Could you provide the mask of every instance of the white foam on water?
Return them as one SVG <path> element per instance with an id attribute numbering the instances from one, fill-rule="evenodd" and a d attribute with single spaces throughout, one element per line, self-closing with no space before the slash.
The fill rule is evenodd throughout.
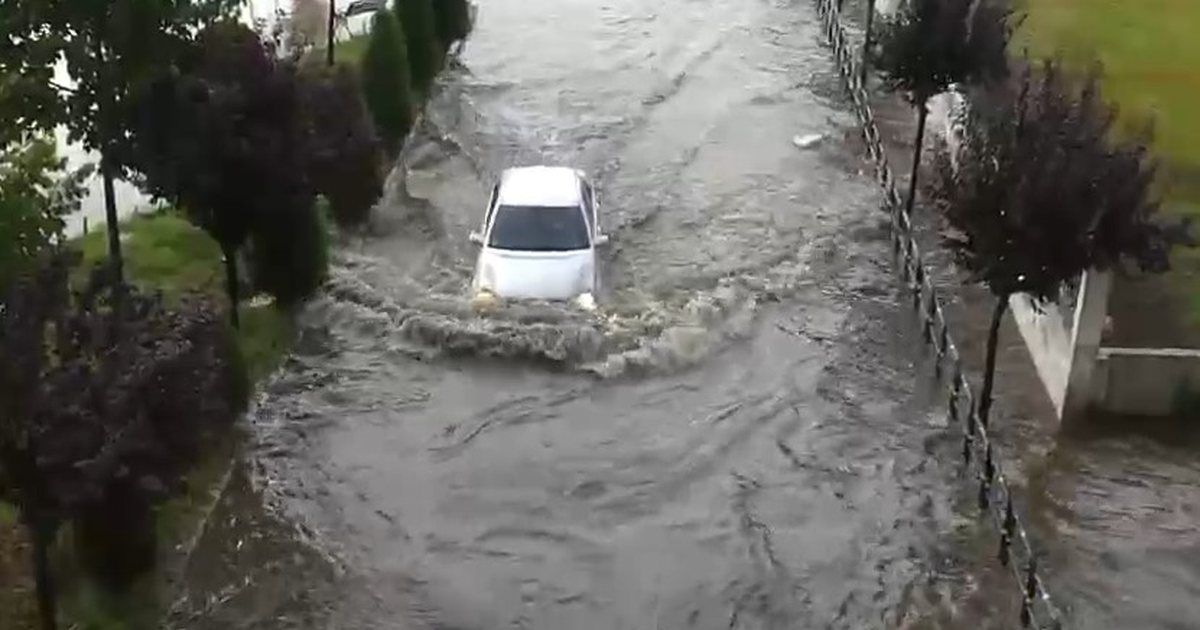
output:
<path id="1" fill-rule="evenodd" d="M 804 265 L 786 263 L 760 276 L 718 278 L 712 286 L 639 303 L 622 302 L 610 308 L 602 301 L 591 311 L 568 303 L 498 301 L 494 308 L 479 312 L 464 292 L 446 293 L 429 288 L 444 283 L 445 269 L 420 279 L 404 275 L 383 260 L 359 254 L 337 253 L 326 290 L 308 309 L 309 320 L 331 326 L 363 343 L 403 347 L 402 353 L 420 356 L 463 355 L 544 361 L 607 378 L 630 374 L 673 372 L 693 366 L 749 332 L 765 295 L 774 298 L 798 286 L 796 274 Z"/>

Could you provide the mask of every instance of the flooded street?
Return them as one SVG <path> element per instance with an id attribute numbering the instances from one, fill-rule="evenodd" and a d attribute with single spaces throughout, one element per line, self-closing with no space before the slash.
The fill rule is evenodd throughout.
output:
<path id="1" fill-rule="evenodd" d="M 445 74 L 407 158 L 407 191 L 393 184 L 371 235 L 351 239 L 338 250 L 329 289 L 302 314 L 300 343 L 250 421 L 246 462 L 194 556 L 171 625 L 190 628 L 631 628 L 1014 628 L 1012 592 L 993 592 L 994 540 L 976 520 L 959 471 L 957 434 L 946 429 L 944 397 L 894 275 L 879 191 L 863 163 L 856 129 L 809 0 L 480 0 L 478 26 L 457 65 Z M 466 234 L 479 223 L 492 181 L 505 167 L 539 163 L 575 165 L 592 175 L 601 199 L 601 225 L 611 236 L 597 314 L 554 305 L 509 306 L 485 318 L 471 313 L 466 300 L 475 251 Z M 1030 483 L 1040 493 L 1121 493 L 1108 482 L 1074 479 L 1060 471 Z M 1174 597 L 1194 562 L 1163 578 L 1175 607 L 1161 629 L 1197 604 Z M 1055 561 L 1071 575 L 1109 560 L 1056 553 Z M 1093 612 L 1106 587 L 1076 584 L 1071 597 Z M 1115 465 L 1094 447 L 1070 476 Z M 1196 507 L 1159 485 L 1170 514 Z M 815 148 L 797 149 L 793 135 L 823 134 Z M 1195 462 L 1178 461 L 1186 480 Z"/>

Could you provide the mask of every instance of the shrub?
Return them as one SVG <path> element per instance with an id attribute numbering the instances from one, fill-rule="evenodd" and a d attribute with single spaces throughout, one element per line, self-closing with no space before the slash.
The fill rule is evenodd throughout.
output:
<path id="1" fill-rule="evenodd" d="M 35 262 L 61 236 L 64 225 L 63 217 L 77 209 L 83 192 L 82 180 L 91 171 L 83 170 L 64 174 L 65 162 L 56 157 L 54 145 L 51 140 L 36 138 L 26 141 L 18 141 L 7 147 L 0 147 L 0 288 L 12 279 L 12 274 Z"/>
<path id="2" fill-rule="evenodd" d="M 412 126 L 414 106 L 409 62 L 404 30 L 394 14 L 386 9 L 380 9 L 374 17 L 371 35 L 363 61 L 363 92 L 376 129 L 384 148 L 390 156 L 396 156 Z"/>
<path id="3" fill-rule="evenodd" d="M 272 295 L 280 307 L 287 308 L 294 306 L 313 294 L 326 280 L 328 269 L 328 227 L 314 200 L 307 198 L 305 204 L 282 209 L 275 215 L 263 216 L 265 223 L 262 229 L 256 229 L 251 243 L 251 274 L 256 288 Z"/>
<path id="4" fill-rule="evenodd" d="M 194 298 L 169 311 L 160 298 L 117 283 L 110 267 L 97 267 L 82 290 L 73 293 L 68 285 L 72 260 L 59 254 L 32 274 L 20 277 L 4 295 L 5 308 L 0 315 L 0 423 L 0 461 L 5 472 L 0 494 L 19 508 L 34 542 L 34 561 L 42 603 L 50 603 L 48 550 L 61 523 L 75 519 L 84 563 L 109 587 L 120 589 L 153 564 L 155 557 L 152 506 L 181 488 L 181 477 L 212 440 L 229 427 L 241 402 L 237 400 L 238 377 L 231 333 L 212 304 Z M 43 612 L 53 615 L 53 605 L 43 605 Z"/>
<path id="5" fill-rule="evenodd" d="M 470 9 L 469 0 L 433 0 L 433 4 L 437 36 L 442 50 L 447 50 L 454 42 L 465 39 L 469 34 L 471 27 Z"/>
<path id="6" fill-rule="evenodd" d="M 349 66 L 340 65 L 333 68 L 322 66 L 307 70 L 303 84 L 309 134 L 309 174 L 316 191 L 329 200 L 333 219 L 342 227 L 363 223 L 383 189 L 382 151 L 368 112 L 364 104 L 357 77 Z"/>
<path id="7" fill-rule="evenodd" d="M 198 46 L 181 64 L 181 72 L 161 79 L 142 104 L 140 122 L 132 153 L 150 192 L 185 207 L 191 220 L 210 234 L 221 246 L 226 266 L 226 282 L 234 325 L 238 322 L 238 251 L 257 230 L 288 229 L 290 221 L 300 221 L 315 197 L 308 176 L 308 136 L 297 67 L 290 60 L 282 59 L 251 30 L 236 24 L 217 24 L 201 33 Z M 292 255 L 274 258 L 296 260 Z"/>
<path id="8" fill-rule="evenodd" d="M 444 49 L 439 46 L 436 23 L 432 4 L 432 0 L 396 0 L 396 11 L 407 39 L 408 60 L 410 65 L 412 85 L 420 92 L 427 93 L 442 65 L 444 58 Z"/>

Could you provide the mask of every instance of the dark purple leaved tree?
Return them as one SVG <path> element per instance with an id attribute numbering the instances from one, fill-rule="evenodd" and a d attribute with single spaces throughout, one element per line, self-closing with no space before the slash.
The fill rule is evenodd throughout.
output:
<path id="1" fill-rule="evenodd" d="M 930 99 L 957 84 L 966 87 L 1002 80 L 1008 76 L 1008 43 L 1013 23 L 1007 4 L 990 0 L 904 0 L 894 14 L 884 20 L 878 31 L 878 45 L 873 48 L 875 68 L 881 73 L 886 88 L 902 95 L 917 112 L 917 127 L 905 210 L 911 215 L 915 201 Z"/>
<path id="2" fill-rule="evenodd" d="M 1088 269 L 1110 270 L 1130 261 L 1147 272 L 1167 271 L 1171 246 L 1191 242 L 1187 223 L 1158 218 L 1159 203 L 1154 194 L 1157 169 L 1145 142 L 1113 142 L 1114 109 L 1100 98 L 1097 72 L 1080 83 L 1067 76 L 1057 62 L 1047 62 L 1024 71 L 1015 81 L 978 98 L 969 118 L 962 144 L 952 156 L 949 151 L 939 152 L 931 193 L 948 226 L 947 241 L 959 264 L 986 286 L 996 298 L 987 345 L 986 370 L 979 405 L 980 419 L 986 423 L 990 413 L 999 327 L 1011 296 L 1022 292 L 1043 303 L 1057 298 L 1063 286 Z"/>
<path id="3" fill-rule="evenodd" d="M 315 194 L 309 174 L 309 140 L 299 70 L 293 60 L 281 58 L 255 32 L 237 23 L 224 23 L 210 27 L 199 35 L 197 47 L 181 57 L 178 72 L 161 78 L 141 102 L 131 160 L 143 174 L 147 192 L 182 206 L 191 220 L 210 234 L 223 250 L 232 321 L 237 325 L 240 296 L 239 252 L 256 233 L 289 231 L 292 221 L 311 220 Z"/>
<path id="4" fill-rule="evenodd" d="M 175 309 L 167 309 L 159 298 L 120 286 L 110 266 L 96 269 L 81 291 L 70 290 L 72 258 L 58 253 L 32 273 L 13 282 L 0 301 L 0 395 L 0 496 L 16 505 L 32 541 L 38 600 L 44 629 L 55 626 L 55 593 L 48 558 L 57 531 L 64 522 L 74 520 L 83 563 L 106 586 L 120 590 L 154 563 L 155 547 L 152 506 L 180 487 L 181 476 L 207 445 L 229 426 L 248 396 L 245 375 L 231 334 L 215 309 L 201 301 L 188 300 Z"/>
<path id="5" fill-rule="evenodd" d="M 342 227 L 361 224 L 368 219 L 372 208 L 382 193 L 385 155 L 363 98 L 360 82 L 354 70 L 344 65 L 331 67 L 319 66 L 306 69 L 302 74 L 303 103 L 308 134 L 308 169 L 314 188 L 328 200 L 333 218 Z"/>

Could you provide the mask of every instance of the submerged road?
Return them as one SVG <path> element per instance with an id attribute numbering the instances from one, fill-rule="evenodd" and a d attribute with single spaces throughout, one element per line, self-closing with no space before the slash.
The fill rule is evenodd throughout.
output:
<path id="1" fill-rule="evenodd" d="M 857 132 L 808 0 L 480 0 L 478 27 L 455 68 L 445 74 L 407 161 L 407 192 L 393 186 L 371 235 L 340 244 L 329 289 L 303 313 L 301 341 L 251 421 L 246 472 L 238 477 L 192 563 L 173 624 L 188 628 L 741 628 L 1006 628 L 1013 622 L 1010 598 L 980 593 L 974 565 L 991 560 L 969 508 L 961 508 L 956 448 L 915 322 L 898 295 L 878 191 L 854 142 Z M 549 305 L 514 307 L 483 319 L 469 313 L 464 298 L 474 256 L 466 234 L 478 223 L 491 181 L 504 167 L 542 162 L 575 165 L 592 173 L 603 202 L 601 225 L 614 237 L 604 263 L 606 290 L 596 316 Z M 825 137 L 815 148 L 797 149 L 790 138 L 813 132 Z"/>

